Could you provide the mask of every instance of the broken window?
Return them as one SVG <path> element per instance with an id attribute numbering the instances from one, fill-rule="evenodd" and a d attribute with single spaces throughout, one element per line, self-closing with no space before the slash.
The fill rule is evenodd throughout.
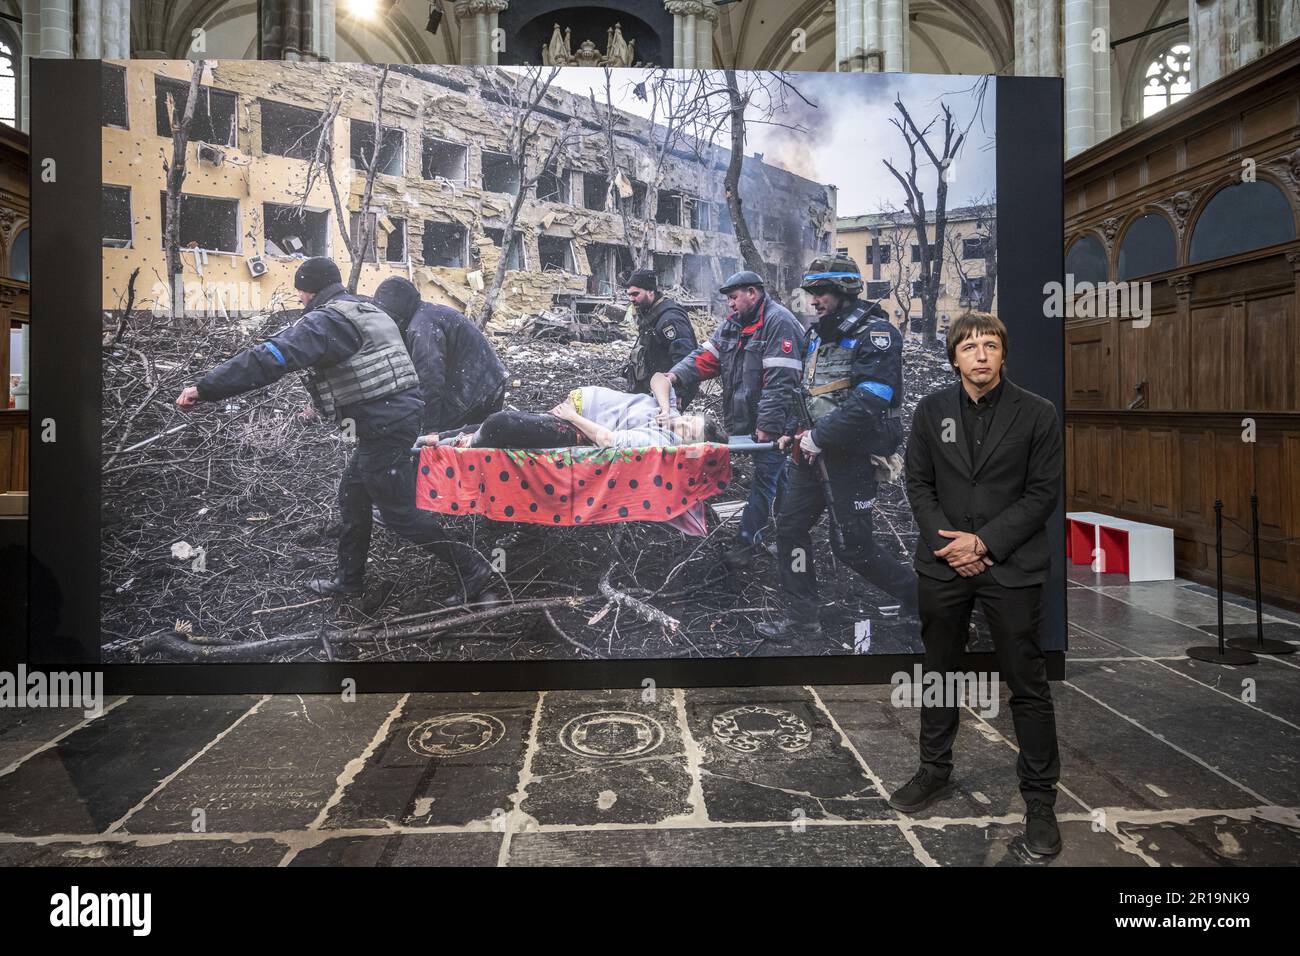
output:
<path id="1" fill-rule="evenodd" d="M 606 210 L 606 199 L 609 189 L 609 180 L 607 176 L 597 173 L 583 173 L 583 204 L 585 208 L 593 210 L 602 211 Z"/>
<path id="2" fill-rule="evenodd" d="M 892 282 L 883 281 L 870 281 L 866 283 L 866 294 L 869 299 L 876 300 L 882 299 L 890 295 L 892 291 Z"/>
<path id="3" fill-rule="evenodd" d="M 130 206 L 130 187 L 104 184 L 102 188 L 102 226 L 103 230 L 102 245 L 120 248 L 131 248 L 132 224 Z"/>
<path id="4" fill-rule="evenodd" d="M 511 246 L 507 256 L 507 269 L 520 270 L 526 268 L 523 252 L 522 233 L 516 232 L 512 238 Z M 499 228 L 487 228 L 483 231 L 499 249 L 502 245 L 504 230 Z"/>
<path id="5" fill-rule="evenodd" d="M 327 256 L 329 252 L 328 243 L 329 213 L 323 210 L 300 209 L 295 205 L 286 205 L 267 202 L 263 204 L 263 224 L 264 246 L 267 256 L 299 256 L 304 257 Z"/>
<path id="6" fill-rule="evenodd" d="M 521 178 L 519 166 L 510 155 L 491 151 L 483 150 L 481 154 L 483 190 L 491 192 L 517 194 L 520 188 Z"/>
<path id="7" fill-rule="evenodd" d="M 102 125 L 123 128 L 128 128 L 128 114 L 125 87 L 125 68 L 105 63 L 101 63 L 101 81 Z M 170 135 L 169 129 L 166 135 Z"/>
<path id="8" fill-rule="evenodd" d="M 739 263 L 737 259 L 728 257 L 719 257 L 718 260 L 719 271 L 725 280 L 739 271 Z"/>
<path id="9" fill-rule="evenodd" d="M 367 241 L 362 261 L 373 263 L 378 262 L 377 243 L 377 235 L 378 227 L 376 214 L 372 212 L 366 216 L 367 232 Z M 350 235 L 353 248 L 360 240 L 361 214 L 353 211 L 350 215 Z"/>
<path id="10" fill-rule="evenodd" d="M 182 194 L 180 198 L 180 213 L 178 227 L 179 243 L 181 247 L 192 247 L 210 251 L 239 252 L 238 209 L 238 200 Z M 167 225 L 167 193 L 160 190 L 160 220 L 163 224 L 162 241 L 165 249 Z"/>
<path id="11" fill-rule="evenodd" d="M 696 255 L 685 255 L 683 265 L 684 279 L 683 284 L 697 298 L 707 298 L 715 287 L 710 258 Z"/>
<path id="12" fill-rule="evenodd" d="M 985 277 L 969 277 L 961 279 L 961 290 L 960 297 L 964 305 L 976 304 L 982 297 L 985 283 Z"/>
<path id="13" fill-rule="evenodd" d="M 653 258 L 654 268 L 658 278 L 658 284 L 660 288 L 668 288 L 682 284 L 682 260 L 680 256 L 655 253 Z"/>
<path id="14" fill-rule="evenodd" d="M 664 224 L 680 225 L 682 221 L 682 200 L 681 196 L 665 190 L 658 190 L 657 206 L 655 218 L 657 223 Z"/>
<path id="15" fill-rule="evenodd" d="M 382 140 L 376 160 L 377 171 L 382 174 L 399 176 L 404 174 L 404 132 L 400 129 L 384 127 Z M 351 119 L 350 153 L 353 169 L 369 170 L 372 159 L 375 155 L 375 128 L 373 123 L 367 121 Z"/>
<path id="16" fill-rule="evenodd" d="M 320 132 L 320 127 L 323 117 L 321 112 L 270 100 L 260 99 L 262 149 L 266 153 L 300 159 L 311 159 L 314 155 Z"/>
<path id="17" fill-rule="evenodd" d="M 455 182 L 466 182 L 468 177 L 467 166 L 467 147 L 456 143 L 425 136 L 422 141 L 422 178 L 427 179 L 443 178 Z"/>
<path id="18" fill-rule="evenodd" d="M 761 217 L 761 235 L 763 240 L 770 241 L 781 241 L 781 231 L 782 223 L 780 218 L 775 215 L 765 215 Z"/>
<path id="19" fill-rule="evenodd" d="M 569 202 L 568 175 L 552 164 L 542 171 L 536 183 L 536 200 L 541 201 L 564 203 Z"/>
<path id="20" fill-rule="evenodd" d="M 691 228 L 699 230 L 706 230 L 710 228 L 711 214 L 710 203 L 700 199 L 696 199 L 689 202 Z"/>
<path id="21" fill-rule="evenodd" d="M 382 234 L 386 235 L 385 261 L 392 262 L 404 262 L 406 258 L 406 219 L 399 217 L 380 216 L 378 224 Z"/>
<path id="22" fill-rule="evenodd" d="M 566 272 L 576 272 L 572 250 L 572 242 L 567 237 L 538 236 L 538 247 L 541 270 L 556 269 Z"/>
<path id="23" fill-rule="evenodd" d="M 200 85 L 189 131 L 189 140 L 232 146 L 236 143 L 235 117 L 237 97 L 232 93 Z M 170 138 L 172 134 L 172 124 L 167 107 L 167 93 L 172 95 L 176 122 L 178 126 L 183 118 L 189 93 L 189 83 L 155 75 L 155 103 L 158 135 Z"/>
<path id="24" fill-rule="evenodd" d="M 914 263 L 920 263 L 922 258 L 921 253 L 921 248 L 920 244 L 914 243 L 911 246 L 911 261 Z"/>
<path id="25" fill-rule="evenodd" d="M 425 266 L 464 267 L 466 259 L 466 228 L 458 223 L 428 221 L 424 223 L 422 256 Z"/>
<path id="26" fill-rule="evenodd" d="M 919 298 L 922 294 L 922 282 L 919 280 L 913 280 L 911 284 L 911 293 L 912 297 Z"/>
<path id="27" fill-rule="evenodd" d="M 606 296 L 613 295 L 624 287 L 624 283 L 633 270 L 633 260 L 630 252 L 626 246 L 601 243 L 592 243 L 587 246 L 587 257 L 591 272 L 588 288 L 588 294 Z"/>
<path id="28" fill-rule="evenodd" d="M 648 189 L 647 185 L 643 182 L 633 179 L 632 184 L 633 193 L 629 200 L 627 210 L 629 215 L 639 219 L 644 218 L 646 200 Z"/>
<path id="29" fill-rule="evenodd" d="M 849 253 L 849 247 L 837 247 L 836 254 L 843 257 L 848 257 Z"/>
<path id="30" fill-rule="evenodd" d="M 962 259 L 979 259 L 986 258 L 988 245 L 987 239 L 983 237 L 972 238 L 962 239 Z"/>

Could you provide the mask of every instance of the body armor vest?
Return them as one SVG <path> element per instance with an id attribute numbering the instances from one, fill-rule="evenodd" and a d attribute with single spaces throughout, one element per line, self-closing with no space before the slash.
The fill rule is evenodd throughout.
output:
<path id="1" fill-rule="evenodd" d="M 851 373 L 854 355 L 859 335 L 863 333 L 871 320 L 866 307 L 860 303 L 836 325 L 836 338 L 822 342 L 817 326 L 810 329 L 804 373 L 804 383 L 809 397 L 808 408 L 813 424 L 842 404 L 848 397 L 852 386 Z"/>
<path id="2" fill-rule="evenodd" d="M 325 308 L 345 317 L 357 330 L 362 340 L 362 346 L 345 360 L 327 367 L 311 369 L 307 374 L 307 388 L 323 414 L 340 421 L 343 407 L 384 397 L 419 385 L 419 379 L 397 325 L 386 313 L 371 303 L 359 301 L 330 302 Z"/>

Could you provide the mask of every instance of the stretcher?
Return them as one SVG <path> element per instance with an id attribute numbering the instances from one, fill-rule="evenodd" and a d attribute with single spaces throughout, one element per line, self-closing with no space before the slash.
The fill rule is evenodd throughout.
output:
<path id="1" fill-rule="evenodd" d="M 498 521 L 571 526 L 637 521 L 664 522 L 691 536 L 705 535 L 704 502 L 729 488 L 732 476 L 731 455 L 773 449 L 774 443 L 741 440 L 726 444 L 704 443 L 669 446 L 610 448 L 588 446 L 542 449 L 461 448 L 450 444 L 417 447 L 417 507 L 448 516 L 480 515 Z"/>

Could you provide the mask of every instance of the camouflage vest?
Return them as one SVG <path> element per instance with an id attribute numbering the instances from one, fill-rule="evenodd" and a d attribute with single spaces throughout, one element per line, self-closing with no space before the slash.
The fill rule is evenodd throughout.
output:
<path id="1" fill-rule="evenodd" d="M 310 369 L 307 374 L 307 387 L 323 414 L 341 422 L 343 407 L 381 398 L 419 385 L 419 380 L 397 325 L 386 313 L 371 303 L 359 301 L 335 301 L 324 307 L 346 318 L 357 330 L 362 340 L 361 348 L 344 360 L 328 367 Z"/>
<path id="2" fill-rule="evenodd" d="M 808 394 L 808 410 L 814 424 L 827 414 L 840 406 L 849 396 L 852 385 L 851 374 L 854 355 L 859 335 L 864 334 L 870 319 L 865 306 L 859 304 L 838 324 L 836 340 L 823 342 L 816 326 L 810 329 L 804 371 L 804 384 Z"/>

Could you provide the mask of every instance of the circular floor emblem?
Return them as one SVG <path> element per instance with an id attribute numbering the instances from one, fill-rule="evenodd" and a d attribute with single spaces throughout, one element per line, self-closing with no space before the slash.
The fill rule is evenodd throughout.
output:
<path id="1" fill-rule="evenodd" d="M 429 756 L 458 756 L 490 748 L 504 736 L 505 728 L 500 720 L 490 715 L 470 713 L 458 713 L 439 716 L 420 723 L 410 733 L 407 744 L 414 753 Z"/>
<path id="2" fill-rule="evenodd" d="M 749 705 L 724 712 L 715 716 L 712 725 L 714 736 L 728 747 L 739 752 L 748 754 L 773 746 L 782 752 L 793 753 L 808 747 L 812 739 L 812 731 L 804 721 L 792 712 L 753 705 Z"/>
<path id="3" fill-rule="evenodd" d="M 580 755 L 607 758 L 625 758 L 641 756 L 653 752 L 664 740 L 663 726 L 653 719 L 633 712 L 610 711 L 582 715 L 569 721 L 560 731 L 560 742 L 565 749 Z"/>

